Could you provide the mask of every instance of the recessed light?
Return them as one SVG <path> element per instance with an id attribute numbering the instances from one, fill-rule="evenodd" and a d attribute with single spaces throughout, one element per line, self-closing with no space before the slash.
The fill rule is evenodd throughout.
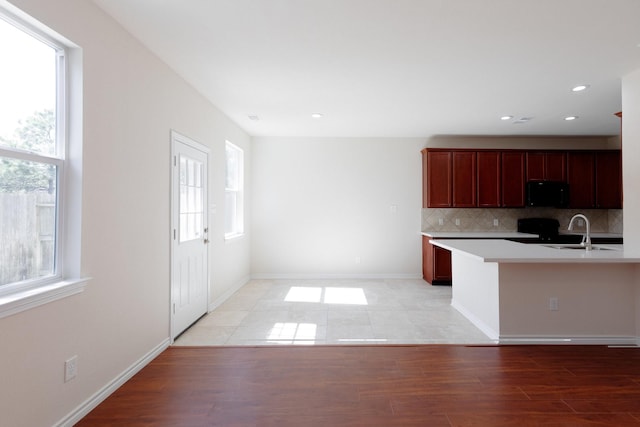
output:
<path id="1" fill-rule="evenodd" d="M 513 119 L 513 116 L 507 115 L 500 117 L 500 120 L 505 121 Z"/>
<path id="2" fill-rule="evenodd" d="M 579 118 L 578 116 L 568 116 L 563 119 L 566 121 L 571 121 L 575 120 Z"/>
<path id="3" fill-rule="evenodd" d="M 318 119 L 323 118 L 323 114 L 319 113 L 315 113 L 311 114 L 311 117 L 315 119 Z"/>
<path id="4" fill-rule="evenodd" d="M 579 85 L 572 88 L 573 93 L 574 92 L 580 92 L 585 90 L 589 88 L 589 85 Z"/>

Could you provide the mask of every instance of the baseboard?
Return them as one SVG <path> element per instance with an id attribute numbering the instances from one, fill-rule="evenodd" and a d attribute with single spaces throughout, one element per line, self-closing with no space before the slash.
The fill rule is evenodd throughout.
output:
<path id="1" fill-rule="evenodd" d="M 224 294 L 217 298 L 208 305 L 208 312 L 210 312 L 221 305 L 233 295 L 237 291 L 250 281 L 253 278 L 250 276 L 245 276 L 233 285 Z"/>
<path id="2" fill-rule="evenodd" d="M 499 333 L 466 309 L 466 308 L 459 304 L 454 300 L 452 300 L 451 305 L 454 308 L 470 321 L 471 323 L 479 329 L 492 340 L 498 341 L 499 337 Z"/>
<path id="3" fill-rule="evenodd" d="M 96 407 L 114 392 L 127 381 L 153 360 L 169 346 L 169 338 L 167 338 L 144 356 L 115 378 L 56 424 L 55 427 L 70 427 L 79 421 Z"/>
<path id="4" fill-rule="evenodd" d="M 498 342 L 502 345 L 529 345 L 533 344 L 552 345 L 603 345 L 612 346 L 637 347 L 638 342 L 637 337 L 633 336 L 623 337 L 625 336 L 535 336 L 500 335 Z"/>
<path id="5" fill-rule="evenodd" d="M 344 274 L 340 273 L 332 274 L 323 273 L 311 274 L 291 274 L 269 273 L 259 273 L 255 274 L 252 274 L 251 278 L 257 280 L 306 280 L 357 279 L 373 279 L 382 280 L 387 279 L 391 280 L 398 279 L 404 279 L 409 280 L 422 279 L 422 274 L 397 273 L 383 274 Z"/>

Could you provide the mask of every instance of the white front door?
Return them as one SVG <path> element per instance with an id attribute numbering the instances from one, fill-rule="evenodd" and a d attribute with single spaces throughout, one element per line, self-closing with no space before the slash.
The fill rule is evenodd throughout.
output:
<path id="1" fill-rule="evenodd" d="M 209 283 L 208 264 L 208 211 L 207 206 L 208 149 L 192 140 L 172 131 L 172 173 L 171 242 L 171 336 L 172 340 L 207 312 Z"/>

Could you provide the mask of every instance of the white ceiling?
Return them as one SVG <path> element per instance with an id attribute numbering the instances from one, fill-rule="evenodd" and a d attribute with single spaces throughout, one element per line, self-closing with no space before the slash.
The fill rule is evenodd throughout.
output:
<path id="1" fill-rule="evenodd" d="M 640 0 L 196 0 L 93 0 L 252 136 L 427 137 L 433 135 L 618 135 L 620 122 L 613 114 L 621 109 L 620 77 L 640 67 Z M 498 119 L 504 115 L 534 118 L 527 123 L 516 124 Z M 584 83 L 591 85 L 587 91 L 573 94 L 571 87 Z M 574 114 L 581 118 L 569 123 L 562 118 Z M 325 115 L 321 120 L 309 116 L 316 111 Z M 256 115 L 260 120 L 252 121 L 247 116 Z"/>

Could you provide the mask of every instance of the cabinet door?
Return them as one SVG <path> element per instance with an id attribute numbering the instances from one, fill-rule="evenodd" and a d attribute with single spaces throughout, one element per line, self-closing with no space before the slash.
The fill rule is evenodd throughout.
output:
<path id="1" fill-rule="evenodd" d="M 428 283 L 432 283 L 434 278 L 434 255 L 433 251 L 434 247 L 429 243 L 431 239 L 425 236 L 422 236 L 422 241 L 423 245 L 422 249 L 423 261 L 423 277 Z"/>
<path id="2" fill-rule="evenodd" d="M 595 184 L 594 153 L 587 151 L 582 152 L 578 151 L 569 151 L 567 158 L 567 181 L 569 185 L 569 208 L 593 208 L 595 205 L 594 195 L 595 196 L 594 188 Z"/>
<path id="3" fill-rule="evenodd" d="M 567 154 L 564 152 L 545 152 L 545 180 L 559 181 L 566 182 L 567 178 Z"/>
<path id="4" fill-rule="evenodd" d="M 621 151 L 600 151 L 595 153 L 595 207 L 607 209 L 622 209 L 622 176 Z"/>
<path id="5" fill-rule="evenodd" d="M 502 207 L 525 207 L 525 152 L 502 152 L 501 178 L 502 188 Z"/>
<path id="6" fill-rule="evenodd" d="M 426 207 L 436 208 L 443 207 L 452 207 L 452 153 L 449 151 L 426 151 L 427 160 L 426 171 L 423 171 L 423 178 L 427 180 L 423 184 L 423 189 L 426 188 Z"/>
<path id="7" fill-rule="evenodd" d="M 477 207 L 501 207 L 501 153 L 498 151 L 477 152 Z"/>
<path id="8" fill-rule="evenodd" d="M 476 207 L 476 152 L 454 151 L 453 154 L 453 207 Z"/>
<path id="9" fill-rule="evenodd" d="M 451 264 L 451 252 L 445 249 L 438 247 L 434 247 L 434 256 L 433 260 L 434 264 L 434 273 L 433 280 L 437 282 L 441 282 L 450 283 L 452 279 Z"/>
<path id="10" fill-rule="evenodd" d="M 526 181 L 537 180 L 545 180 L 545 152 L 526 152 Z"/>
<path id="11" fill-rule="evenodd" d="M 567 178 L 566 171 L 566 152 L 560 151 L 535 151 L 526 153 L 526 180 L 548 180 L 565 182 Z"/>
<path id="12" fill-rule="evenodd" d="M 451 268 L 451 255 L 450 251 L 444 249 L 430 244 L 431 238 L 423 235 L 422 240 L 423 245 L 422 249 L 423 257 L 423 277 L 429 284 L 450 284 L 452 279 Z"/>

